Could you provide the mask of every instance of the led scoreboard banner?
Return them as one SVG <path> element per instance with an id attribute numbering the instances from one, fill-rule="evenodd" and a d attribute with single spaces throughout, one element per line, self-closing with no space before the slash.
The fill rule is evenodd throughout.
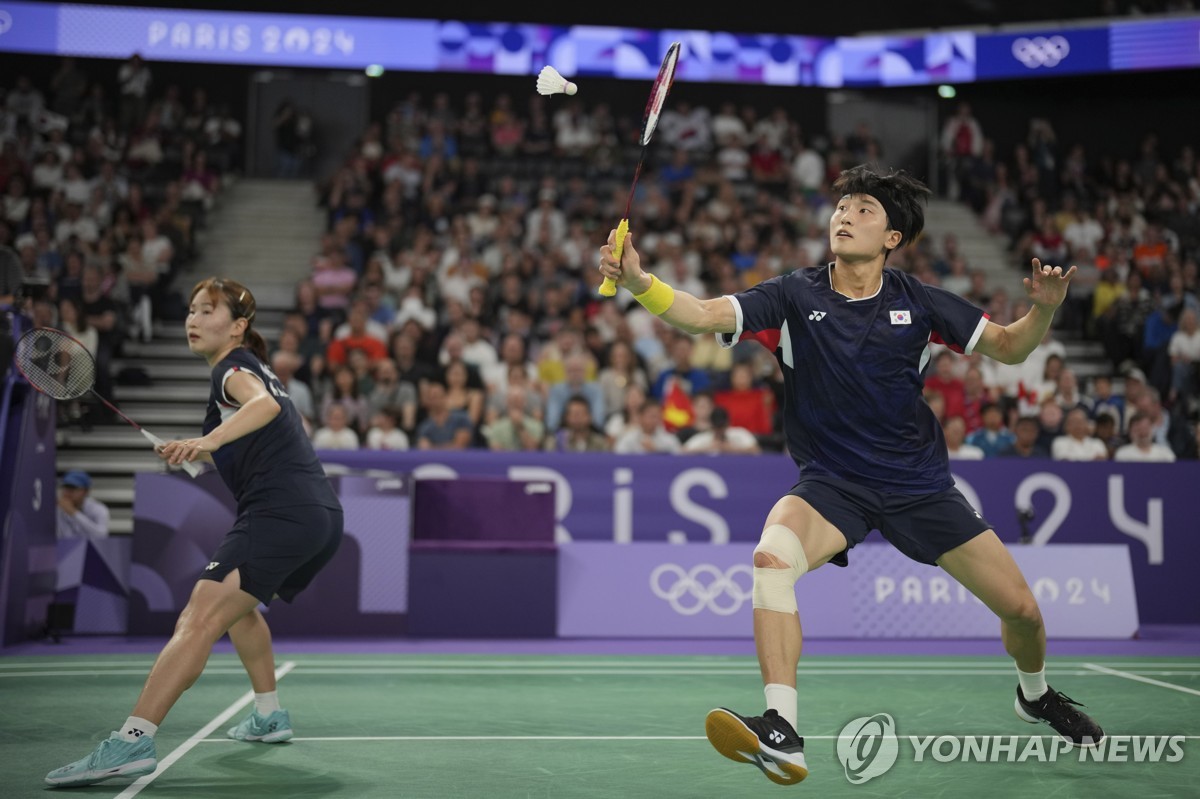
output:
<path id="1" fill-rule="evenodd" d="M 601 27 L 256 13 L 0 1 L 0 52 L 124 59 L 136 52 L 149 60 L 356 69 L 371 66 L 403 71 L 533 75 L 549 62 L 566 74 L 643 80 L 652 78 L 667 47 L 675 40 L 683 43 L 678 76 L 681 80 L 832 88 L 904 86 L 1153 69 L 1200 68 L 1200 15 L 1121 20 L 1090 20 L 1071 27 L 1010 29 L 995 32 L 933 31 L 924 34 L 829 37 Z"/>

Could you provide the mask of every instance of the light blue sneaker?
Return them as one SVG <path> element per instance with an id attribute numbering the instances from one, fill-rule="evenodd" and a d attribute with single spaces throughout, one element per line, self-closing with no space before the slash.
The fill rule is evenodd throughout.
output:
<path id="1" fill-rule="evenodd" d="M 107 740 L 101 742 L 91 754 L 82 759 L 48 773 L 44 782 L 55 787 L 72 787 L 89 785 L 116 777 L 137 777 L 154 772 L 157 766 L 156 748 L 152 737 L 144 735 L 132 742 L 123 741 L 119 733 L 113 732 Z"/>
<path id="2" fill-rule="evenodd" d="M 266 743 L 278 743 L 290 740 L 294 734 L 290 721 L 288 711 L 280 709 L 264 717 L 255 710 L 238 725 L 227 730 L 227 736 L 232 739 L 242 741 L 260 741 Z"/>

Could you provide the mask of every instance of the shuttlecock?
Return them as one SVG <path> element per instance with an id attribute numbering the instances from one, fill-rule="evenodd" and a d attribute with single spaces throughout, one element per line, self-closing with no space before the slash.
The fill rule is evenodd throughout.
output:
<path id="1" fill-rule="evenodd" d="M 576 94 L 578 88 L 576 84 L 567 80 L 555 69 L 547 64 L 538 75 L 537 90 L 539 94 L 548 95 L 563 93 L 570 95 Z"/>

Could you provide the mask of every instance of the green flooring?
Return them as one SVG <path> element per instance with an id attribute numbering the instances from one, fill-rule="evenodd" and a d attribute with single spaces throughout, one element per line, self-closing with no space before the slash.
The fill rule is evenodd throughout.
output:
<path id="1" fill-rule="evenodd" d="M 1193 797 L 1200 796 L 1200 661 L 1168 658 L 1060 658 L 1049 663 L 1050 684 L 1085 703 L 1110 735 L 1185 735 L 1179 762 L 1080 762 L 1078 749 L 1058 756 L 1055 762 L 936 762 L 926 750 L 924 762 L 915 762 L 910 736 L 1018 736 L 1016 757 L 1046 728 L 1024 724 L 1012 712 L 1015 679 L 1010 662 L 994 658 L 940 657 L 805 658 L 800 668 L 801 724 L 811 776 L 797 787 L 773 786 L 754 767 L 732 763 L 716 754 L 703 737 L 703 716 L 716 704 L 752 714 L 761 712 L 762 695 L 755 661 L 734 657 L 423 656 L 279 655 L 281 699 L 291 712 L 298 739 L 274 746 L 226 741 L 223 730 L 241 718 L 248 683 L 234 656 L 213 656 L 207 672 L 174 709 L 157 736 L 159 770 L 149 782 L 116 781 L 69 791 L 72 796 L 266 799 L 274 797 L 487 797 L 600 798 L 714 797 L 724 799 L 810 794 L 823 797 Z M 0 657 L 0 797 L 46 797 L 45 772 L 82 756 L 127 716 L 152 659 L 144 656 Z M 900 744 L 893 768 L 863 784 L 850 784 L 836 753 L 838 732 L 853 719 L 882 712 L 894 717 Z M 197 737 L 227 709 L 232 719 Z M 956 745 L 948 739 L 937 745 L 946 757 Z"/>

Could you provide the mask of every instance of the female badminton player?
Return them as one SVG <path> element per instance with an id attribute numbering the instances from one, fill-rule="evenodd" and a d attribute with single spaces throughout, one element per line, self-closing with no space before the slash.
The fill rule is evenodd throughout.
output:
<path id="1" fill-rule="evenodd" d="M 921 283 L 904 272 L 884 267 L 890 252 L 913 241 L 922 229 L 928 188 L 902 171 L 882 173 L 864 165 L 843 171 L 832 186 L 839 199 L 828 226 L 834 262 L 777 276 L 735 295 L 701 300 L 641 271 L 639 256 L 627 241 L 622 258 L 614 259 L 611 242 L 600 249 L 600 269 L 666 322 L 689 333 L 715 333 L 724 347 L 755 339 L 772 350 L 785 376 L 785 427 L 788 449 L 800 469 L 798 483 L 770 510 L 753 557 L 753 625 L 767 708 L 763 716 L 743 716 L 721 707 L 708 713 L 705 732 L 716 750 L 732 760 L 753 764 L 775 783 L 793 784 L 807 777 L 802 738 L 798 734 L 796 677 L 802 637 L 794 586 L 802 575 L 828 562 L 846 567 L 850 550 L 874 528 L 909 558 L 945 569 L 999 617 L 1003 644 L 1017 667 L 1016 714 L 1026 722 L 1045 723 L 1075 745 L 1097 745 L 1104 733 L 1072 700 L 1045 684 L 1045 632 L 1038 604 L 1011 555 L 987 523 L 954 486 L 940 425 L 920 395 L 931 340 L 968 354 L 977 351 L 1007 364 L 1022 363 L 1043 338 L 1076 270 L 1032 262 L 1032 274 L 1023 281 L 1031 306 L 1026 316 L 1004 327 L 990 322 L 983 311 L 953 293 Z"/>
<path id="2" fill-rule="evenodd" d="M 243 722 L 227 731 L 231 739 L 281 743 L 294 735 L 287 711 L 279 708 L 269 627 L 257 607 L 278 597 L 290 602 L 334 556 L 343 533 L 343 512 L 283 386 L 265 363 L 267 356 L 262 336 L 252 328 L 257 303 L 248 289 L 233 280 L 209 278 L 192 289 L 186 327 L 189 348 L 212 366 L 210 394 L 202 437 L 170 442 L 159 448 L 159 457 L 173 464 L 199 460 L 212 462 L 236 499 L 239 516 L 201 575 L 170 639 L 155 662 L 129 718 L 87 757 L 48 773 L 46 783 L 60 787 L 88 785 L 114 777 L 139 776 L 153 772 L 157 765 L 154 736 L 170 709 L 201 674 L 215 641 L 228 632 L 255 691 L 255 708 Z"/>

